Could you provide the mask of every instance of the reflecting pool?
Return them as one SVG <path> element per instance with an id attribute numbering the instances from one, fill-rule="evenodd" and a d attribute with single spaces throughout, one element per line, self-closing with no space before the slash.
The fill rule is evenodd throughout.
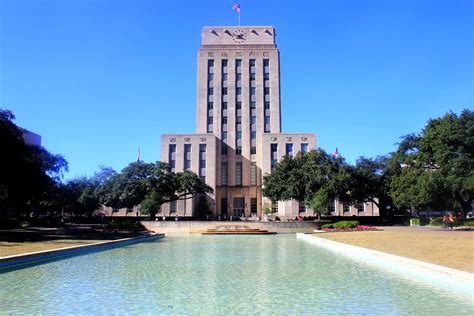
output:
<path id="1" fill-rule="evenodd" d="M 88 315 L 107 314 L 198 314 L 202 315 L 297 314 L 382 314 L 395 315 L 418 314 L 441 315 L 474 314 L 473 298 L 442 288 L 400 277 L 298 240 L 295 235 L 277 235 L 273 236 L 196 236 L 170 237 L 152 242 L 148 242 L 34 266 L 0 274 L 0 314 L 84 314 Z"/>

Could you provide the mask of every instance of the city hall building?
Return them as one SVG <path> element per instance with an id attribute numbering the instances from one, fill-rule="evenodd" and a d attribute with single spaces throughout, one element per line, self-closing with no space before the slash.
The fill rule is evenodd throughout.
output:
<path id="1" fill-rule="evenodd" d="M 228 26 L 224 27 L 204 27 L 201 36 L 201 46 L 198 50 L 196 124 L 196 134 L 166 134 L 161 136 L 161 161 L 167 162 L 175 173 L 189 170 L 195 173 L 214 189 L 214 193 L 205 197 L 211 213 L 215 215 L 249 217 L 261 217 L 263 207 L 271 207 L 272 213 L 281 217 L 312 216 L 313 212 L 297 201 L 286 201 L 273 203 L 262 196 L 262 176 L 270 172 L 282 157 L 316 149 L 316 137 L 314 133 L 283 133 L 281 129 L 280 53 L 276 45 L 274 26 Z M 161 214 L 167 216 L 194 216 L 203 202 L 197 198 L 190 200 L 181 200 L 165 204 L 161 208 Z M 375 215 L 372 204 L 353 206 L 340 205 L 334 202 L 333 215 L 355 212 L 356 215 Z"/>

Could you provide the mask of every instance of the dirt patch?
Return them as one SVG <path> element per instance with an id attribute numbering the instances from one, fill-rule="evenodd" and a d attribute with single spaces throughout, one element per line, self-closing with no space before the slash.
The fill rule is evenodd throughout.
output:
<path id="1" fill-rule="evenodd" d="M 325 233 L 317 234 L 317 236 L 331 240 L 402 256 L 444 266 L 473 273 L 474 271 L 474 232 L 470 231 L 458 231 L 450 232 L 446 231 L 420 228 L 401 227 L 399 228 L 384 228 L 384 231 L 378 231 L 335 233 Z"/>

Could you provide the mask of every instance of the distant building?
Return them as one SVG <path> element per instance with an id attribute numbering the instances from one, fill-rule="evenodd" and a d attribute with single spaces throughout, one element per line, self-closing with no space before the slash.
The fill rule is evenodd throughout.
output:
<path id="1" fill-rule="evenodd" d="M 26 143 L 32 145 L 41 146 L 41 136 L 26 129 L 22 128 L 19 129 L 22 131 L 22 135 L 25 142 Z"/>
<path id="2" fill-rule="evenodd" d="M 297 201 L 288 201 L 273 203 L 262 196 L 262 175 L 270 172 L 282 157 L 316 149 L 316 137 L 314 133 L 281 133 L 280 77 L 280 53 L 275 42 L 275 29 L 271 26 L 226 26 L 224 27 L 204 27 L 201 36 L 201 46 L 198 53 L 197 98 L 196 134 L 167 134 L 161 136 L 161 161 L 168 162 L 172 170 L 176 172 L 187 170 L 193 171 L 214 189 L 214 194 L 205 197 L 211 213 L 215 215 L 247 217 L 256 216 L 261 217 L 263 205 L 268 204 L 275 215 L 281 217 L 312 216 L 314 212 Z M 161 209 L 161 215 L 170 216 L 194 216 L 202 202 L 198 198 L 193 200 L 182 200 L 164 204 Z M 341 209 L 343 215 L 361 214 L 371 210 L 365 206 L 358 206 L 357 212 L 335 204 L 335 209 Z"/>

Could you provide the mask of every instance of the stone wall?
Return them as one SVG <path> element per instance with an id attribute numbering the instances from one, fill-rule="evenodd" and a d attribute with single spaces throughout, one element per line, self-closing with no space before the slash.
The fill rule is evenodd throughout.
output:
<path id="1" fill-rule="evenodd" d="M 147 230 L 158 233 L 171 234 L 198 234 L 208 229 L 225 226 L 244 226 L 248 228 L 261 229 L 279 233 L 312 233 L 317 227 L 317 222 L 262 222 L 232 221 L 233 222 L 218 221 L 145 221 L 140 222 Z"/>

